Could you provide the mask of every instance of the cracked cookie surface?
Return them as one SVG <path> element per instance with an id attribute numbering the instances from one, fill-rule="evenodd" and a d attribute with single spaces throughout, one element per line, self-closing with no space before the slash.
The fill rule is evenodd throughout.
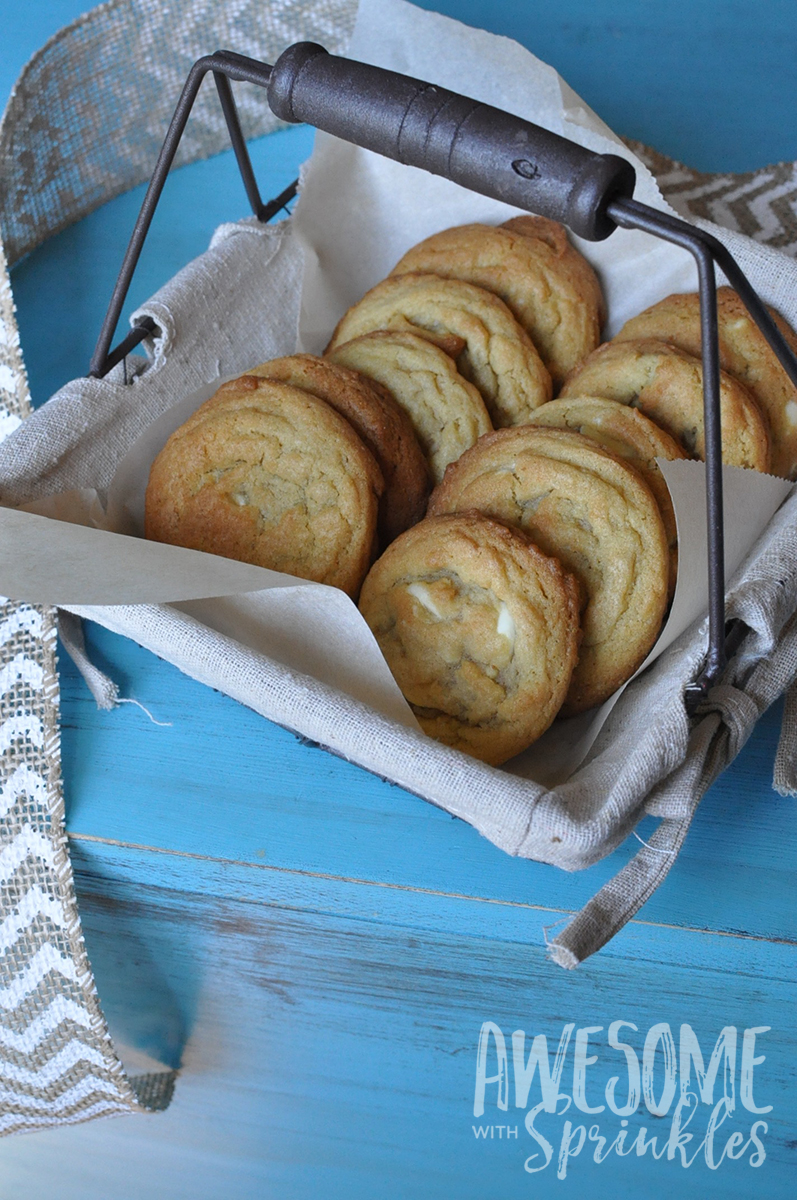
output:
<path id="1" fill-rule="evenodd" d="M 416 334 L 396 331 L 375 331 L 343 344 L 329 353 L 333 360 L 355 369 L 384 385 L 409 417 L 426 458 L 435 484 L 441 481 L 446 467 L 493 427 L 481 396 L 477 389 L 460 375 L 452 358 L 437 346 Z"/>
<path id="2" fill-rule="evenodd" d="M 435 274 L 448 279 L 457 279 L 483 287 L 502 299 L 531 338 L 557 388 L 568 373 L 599 344 L 605 304 L 594 269 L 570 243 L 563 226 L 546 218 L 530 216 L 516 217 L 501 226 L 471 224 L 440 231 L 408 250 L 390 274 L 396 276 L 411 272 Z"/>
<path id="3" fill-rule="evenodd" d="M 772 442 L 771 472 L 784 478 L 797 479 L 797 392 L 735 290 L 725 286 L 717 289 L 717 303 L 720 367 L 746 387 L 757 402 L 768 424 Z M 701 353 L 701 340 L 699 299 L 696 293 L 671 295 L 627 322 L 614 340 L 618 342 L 646 338 L 655 338 L 667 342 L 699 358 Z M 770 308 L 769 312 L 789 345 L 797 354 L 797 335 L 777 312 Z"/>
<path id="4" fill-rule="evenodd" d="M 346 313 L 336 328 L 325 354 L 361 335 L 381 329 L 401 330 L 435 340 L 455 356 L 458 372 L 475 385 L 483 397 L 493 425 L 500 427 L 522 423 L 537 406 L 551 398 L 551 379 L 530 338 L 501 299 L 484 289 L 458 280 L 447 280 L 435 275 L 413 273 L 382 280 Z"/>
<path id="5" fill-rule="evenodd" d="M 377 505 L 384 483 L 377 463 L 346 420 L 325 403 L 301 389 L 253 376 L 245 376 L 224 387 L 221 403 L 215 395 L 173 433 L 152 466 L 146 496 L 145 533 L 149 538 L 229 557 L 338 587 L 356 597 L 376 547 Z"/>
<path id="6" fill-rule="evenodd" d="M 337 363 L 311 354 L 297 354 L 272 360 L 253 368 L 249 374 L 286 383 L 309 392 L 329 404 L 349 422 L 377 461 L 384 479 L 385 487 L 379 510 L 379 538 L 383 547 L 423 517 L 431 485 L 431 477 L 424 453 L 415 433 L 411 419 L 394 397 L 376 378 L 365 378 L 355 364 Z"/>
<path id="7" fill-rule="evenodd" d="M 640 473 L 655 497 L 662 516 L 668 543 L 670 561 L 668 595 L 672 599 L 677 581 L 677 529 L 674 509 L 668 486 L 655 460 L 661 458 L 669 461 L 687 458 L 686 454 L 670 435 L 635 408 L 602 398 L 580 396 L 568 399 L 560 398 L 540 407 L 532 416 L 530 424 L 571 430 L 581 434 L 625 460 Z"/>
<path id="8" fill-rule="evenodd" d="M 667 603 L 669 555 L 662 519 L 653 495 L 635 470 L 579 433 L 528 425 L 490 433 L 447 470 L 443 483 L 431 495 L 429 515 L 476 510 L 523 531 L 548 555 L 555 556 L 579 582 L 583 591 L 582 642 L 562 715 L 573 715 L 604 701 L 638 668 L 657 638 Z"/>
<path id="9" fill-rule="evenodd" d="M 527 747 L 548 728 L 564 698 L 576 658 L 578 639 L 578 588 L 557 561 L 543 554 L 525 535 L 473 512 L 426 519 L 398 538 L 371 569 L 362 588 L 360 607 L 401 689 L 427 735 L 497 766 Z"/>
<path id="10" fill-rule="evenodd" d="M 689 455 L 705 460 L 702 364 L 692 354 L 655 339 L 641 339 L 608 342 L 594 352 L 567 380 L 560 394 L 560 399 L 582 395 L 603 397 L 636 407 L 672 436 Z M 726 464 L 767 472 L 770 468 L 771 444 L 768 425 L 760 407 L 747 388 L 725 372 L 720 373 L 720 396 L 723 460 Z"/>

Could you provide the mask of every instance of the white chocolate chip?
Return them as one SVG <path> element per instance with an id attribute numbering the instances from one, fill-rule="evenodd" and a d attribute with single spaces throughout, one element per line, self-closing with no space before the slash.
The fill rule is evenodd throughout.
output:
<path id="1" fill-rule="evenodd" d="M 516 630 L 515 623 L 509 610 L 503 601 L 500 604 L 497 626 L 497 633 L 505 638 L 514 644 Z"/>
<path id="2" fill-rule="evenodd" d="M 424 584 L 418 583 L 408 584 L 407 590 L 424 608 L 433 614 L 436 618 L 441 619 L 443 615 L 436 606 L 428 588 Z"/>
<path id="3" fill-rule="evenodd" d="M 793 426 L 797 426 L 797 402 L 793 401 L 788 401 L 785 407 L 785 416 L 789 425 Z"/>

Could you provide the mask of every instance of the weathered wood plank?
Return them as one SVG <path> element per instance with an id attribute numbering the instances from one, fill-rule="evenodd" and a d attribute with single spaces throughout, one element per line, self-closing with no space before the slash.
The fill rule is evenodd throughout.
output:
<path id="1" fill-rule="evenodd" d="M 246 901 L 280 908 L 425 930 L 436 936 L 449 932 L 479 938 L 497 938 L 544 950 L 546 931 L 568 916 L 566 909 L 484 899 L 476 896 L 276 868 L 244 864 L 197 856 L 176 855 L 137 847 L 71 839 L 71 850 L 75 866 L 88 878 L 115 881 L 129 888 L 141 883 L 157 888 L 199 893 L 222 900 Z M 690 933 L 705 939 L 695 961 L 705 964 L 707 955 L 717 955 L 717 970 L 730 970 L 734 946 L 741 941 L 759 942 L 763 954 L 767 945 L 777 945 L 797 952 L 797 944 L 762 935 L 733 935 L 718 931 L 661 924 L 642 918 L 617 935 L 621 953 L 630 953 L 623 946 L 639 942 L 638 929 L 658 929 L 666 939 L 667 931 Z M 557 975 L 561 969 L 550 965 L 550 970 Z M 578 973 L 591 969 L 588 962 Z"/>
<path id="2" fill-rule="evenodd" d="M 159 1036 L 184 1059 L 173 1108 L 157 1117 L 125 1119 L 0 1143 L 1 1195 L 31 1199 L 106 1200 L 110 1178 L 126 1180 L 124 1196 L 164 1195 L 195 1200 L 273 1195 L 302 1200 L 317 1196 L 479 1200 L 576 1194 L 622 1198 L 689 1193 L 707 1197 L 788 1196 L 795 1167 L 792 1003 L 795 967 L 793 947 L 640 926 L 574 975 L 555 969 L 545 960 L 544 947 L 522 944 L 498 922 L 491 938 L 470 935 L 465 927 L 430 933 L 380 920 L 353 920 L 119 882 L 109 870 L 78 876 L 87 939 L 108 1016 L 130 1038 L 130 1012 L 140 1014 L 133 1034 L 155 1051 Z M 486 1085 L 484 1114 L 473 1117 L 478 1035 L 483 1022 L 495 1022 L 508 1040 L 519 1027 L 531 1035 L 546 1034 L 552 1054 L 566 1023 L 603 1029 L 590 1035 L 588 1051 L 599 1059 L 586 1070 L 586 1102 L 598 1107 L 610 1076 L 619 1075 L 618 1096 L 626 1096 L 625 1056 L 607 1045 L 607 1028 L 616 1019 L 634 1023 L 621 1036 L 641 1055 L 645 1035 L 657 1022 L 669 1023 L 677 1042 L 681 1023 L 691 1024 L 707 1062 L 722 1027 L 772 1026 L 755 1048 L 767 1058 L 755 1068 L 753 1097 L 758 1106 L 774 1105 L 764 1117 L 748 1112 L 739 1101 L 740 1049 L 735 1070 L 736 1108 L 717 1134 L 718 1155 L 732 1129 L 746 1132 L 759 1119 L 766 1159 L 758 1170 L 745 1158 L 710 1171 L 701 1152 L 687 1172 L 679 1159 L 612 1155 L 598 1166 L 585 1151 L 570 1162 L 565 1180 L 556 1179 L 556 1161 L 533 1179 L 522 1164 L 538 1147 L 523 1126 L 527 1110 L 541 1099 L 535 1079 L 527 1101 L 517 1108 L 512 1062 L 507 1111 L 497 1108 L 497 1085 Z M 568 1117 L 615 1139 L 622 1119 L 613 1113 L 581 1114 L 572 1103 L 566 1116 L 538 1115 L 537 1126 L 557 1148 Z M 674 1101 L 666 1117 L 653 1117 L 644 1106 L 628 1119 L 629 1141 L 643 1125 L 661 1148 L 673 1125 Z M 518 1139 L 474 1138 L 473 1125 L 518 1127 Z M 573 1098 L 574 1045 L 571 1041 L 559 1091 Z M 701 1102 L 691 1127 L 700 1129 L 689 1156 L 705 1133 L 711 1105 Z M 663 1085 L 661 1053 L 652 1077 L 657 1098 Z M 491 1043 L 488 1074 L 494 1073 L 494 1047 Z M 194 876 L 203 889 L 205 865 Z"/>

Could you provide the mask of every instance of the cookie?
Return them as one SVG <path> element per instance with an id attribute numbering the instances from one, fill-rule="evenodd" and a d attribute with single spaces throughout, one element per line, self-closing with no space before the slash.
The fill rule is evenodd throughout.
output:
<path id="1" fill-rule="evenodd" d="M 209 402 L 171 436 L 151 467 L 146 496 L 145 531 L 147 538 L 230 557 L 343 589 L 355 598 L 375 552 L 378 503 L 384 484 L 376 461 L 347 422 L 327 404 L 299 388 L 246 375 L 225 388 L 227 403 Z M 237 396 L 239 404 L 228 403 Z"/>
<path id="2" fill-rule="evenodd" d="M 610 400 L 593 397 L 574 397 L 555 400 L 537 409 L 530 420 L 531 424 L 552 428 L 570 429 L 589 438 L 626 461 L 639 472 L 656 499 L 663 521 L 669 549 L 670 561 L 668 593 L 671 600 L 677 581 L 677 529 L 674 509 L 668 486 L 655 460 L 661 458 L 669 461 L 686 458 L 686 454 L 670 435 L 636 409 Z"/>
<path id="3" fill-rule="evenodd" d="M 718 288 L 717 298 L 720 366 L 727 373 L 748 388 L 766 418 L 771 436 L 771 473 L 789 479 L 797 479 L 797 389 L 791 382 L 736 292 L 727 286 Z M 699 358 L 701 353 L 699 296 L 695 293 L 671 295 L 627 322 L 614 341 L 654 338 L 670 343 Z M 769 312 L 791 348 L 797 353 L 797 336 L 780 315 L 770 308 Z"/>
<path id="4" fill-rule="evenodd" d="M 669 555 L 662 519 L 652 493 L 632 466 L 577 433 L 528 425 L 487 434 L 447 470 L 443 483 L 431 494 L 429 515 L 473 509 L 527 533 L 544 553 L 556 557 L 582 586 L 585 605 L 582 616 L 583 640 L 562 715 L 573 715 L 602 702 L 638 668 L 657 638 L 667 602 Z"/>
<path id="5" fill-rule="evenodd" d="M 477 389 L 460 375 L 452 358 L 437 346 L 416 334 L 396 331 L 375 331 L 345 343 L 329 353 L 332 360 L 354 369 L 385 386 L 408 416 L 427 461 L 435 484 L 441 481 L 446 467 L 493 427 L 481 396 Z"/>
<path id="6" fill-rule="evenodd" d="M 345 314 L 335 331 L 326 353 L 361 335 L 379 329 L 401 330 L 425 336 L 452 335 L 463 340 L 466 345 L 456 359 L 458 371 L 477 387 L 484 400 L 493 424 L 498 427 L 522 423 L 537 406 L 551 398 L 551 379 L 531 340 L 504 303 L 491 293 L 472 284 L 428 274 L 408 274 L 383 280 Z"/>
<path id="7" fill-rule="evenodd" d="M 361 590 L 360 607 L 401 689 L 427 735 L 497 766 L 526 748 L 549 727 L 564 699 L 578 651 L 578 590 L 572 578 L 521 533 L 473 512 L 426 519 L 396 540 L 370 571 Z"/>
<path id="8" fill-rule="evenodd" d="M 605 305 L 594 269 L 570 243 L 563 226 L 544 217 L 527 216 L 515 218 L 501 226 L 471 224 L 448 229 L 427 238 L 406 253 L 390 274 L 429 273 L 478 285 L 500 297 L 531 338 L 557 389 L 568 373 L 599 344 Z"/>
<path id="9" fill-rule="evenodd" d="M 603 397 L 636 407 L 663 428 L 691 455 L 703 460 L 705 456 L 702 369 L 700 361 L 690 354 L 671 345 L 650 338 L 606 343 L 595 351 L 565 383 L 559 398 L 583 395 Z M 770 439 L 767 424 L 759 406 L 746 388 L 728 374 L 721 372 L 720 393 L 723 461 L 727 464 L 767 472 L 770 468 Z"/>
<path id="10" fill-rule="evenodd" d="M 380 544 L 384 547 L 402 532 L 423 517 L 431 484 L 430 474 L 423 451 L 416 437 L 411 420 L 387 389 L 374 379 L 368 380 L 356 370 L 310 354 L 299 354 L 272 360 L 252 369 L 248 374 L 284 382 L 307 391 L 326 402 L 348 421 L 375 458 L 382 472 L 385 488 L 380 504 L 378 527 Z"/>

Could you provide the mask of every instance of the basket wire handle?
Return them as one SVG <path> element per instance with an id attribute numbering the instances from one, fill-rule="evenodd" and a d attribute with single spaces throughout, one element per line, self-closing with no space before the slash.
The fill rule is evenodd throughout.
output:
<path id="1" fill-rule="evenodd" d="M 267 88 L 269 105 L 277 116 L 289 122 L 305 122 L 350 142 L 449 179 L 482 194 L 559 221 L 586 240 L 603 240 L 620 227 L 644 231 L 687 250 L 696 261 L 700 299 L 706 464 L 709 644 L 702 671 L 686 689 L 685 702 L 690 714 L 707 695 L 748 630 L 741 622 L 725 626 L 723 509 L 719 355 L 715 262 L 733 286 L 796 388 L 797 359 L 732 255 L 718 239 L 689 223 L 632 199 L 636 180 L 633 166 L 622 157 L 594 152 L 516 116 L 420 80 L 332 55 L 315 43 L 298 43 L 284 52 L 273 66 L 226 50 L 198 59 L 189 73 L 167 133 L 129 243 L 90 366 L 90 375 L 101 379 L 156 327 L 145 317 L 113 351 L 110 346 L 148 230 L 204 75 L 212 72 L 248 199 L 258 220 L 269 221 L 296 195 L 296 182 L 268 204 L 262 202 L 240 124 L 230 81 L 248 82 Z"/>

